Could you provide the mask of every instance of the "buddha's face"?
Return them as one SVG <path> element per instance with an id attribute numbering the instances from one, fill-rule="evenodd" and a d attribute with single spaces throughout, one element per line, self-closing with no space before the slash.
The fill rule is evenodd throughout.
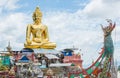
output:
<path id="1" fill-rule="evenodd" d="M 41 17 L 40 16 L 36 16 L 35 19 L 35 23 L 39 24 L 40 22 L 41 24 Z"/>
<path id="2" fill-rule="evenodd" d="M 40 12 L 37 12 L 33 14 L 33 20 L 35 24 L 37 24 L 41 23 L 42 16 Z"/>

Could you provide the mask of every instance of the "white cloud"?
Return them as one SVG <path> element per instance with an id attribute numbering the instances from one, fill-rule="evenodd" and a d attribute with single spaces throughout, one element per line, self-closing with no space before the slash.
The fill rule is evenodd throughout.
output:
<path id="1" fill-rule="evenodd" d="M 20 44 L 25 42 L 22 40 L 25 40 L 25 36 L 26 26 L 26 22 L 29 22 L 27 20 L 30 18 L 26 15 L 22 13 L 12 13 L 14 14 L 9 14 L 9 15 L 1 19 L 0 20 L 1 20 L 0 23 L 1 29 L 0 33 L 1 33 L 0 43 L 3 43 L 1 44 L 5 43 L 7 46 L 7 43 L 5 42 L 11 41 L 11 44 L 15 47 L 12 49 L 17 49 L 18 48 L 19 50 L 18 46 L 19 46 L 18 43 L 20 43 Z M 1 47 L 7 47 L 5 45 Z M 21 49 L 23 46 L 20 46 Z M 15 45 L 16 43 L 17 45 Z"/>
<path id="2" fill-rule="evenodd" d="M 4 0 L 0 0 L 0 7 L 2 7 L 6 4 L 7 0 L 2 1 Z"/>
<path id="3" fill-rule="evenodd" d="M 120 13 L 119 6 L 120 8 L 120 1 L 118 0 L 113 0 L 115 1 L 111 0 L 92 0 L 85 8 L 83 11 L 83 13 L 84 13 L 89 17 L 94 17 L 97 18 L 95 17 L 104 18 L 106 19 L 107 18 L 113 18 L 111 19 L 118 17 L 119 17 Z"/>
<path id="4" fill-rule="evenodd" d="M 16 10 L 14 9 L 18 8 L 17 2 L 20 0 L 0 0 L 0 13 L 4 10 L 8 11 L 11 10 Z"/>

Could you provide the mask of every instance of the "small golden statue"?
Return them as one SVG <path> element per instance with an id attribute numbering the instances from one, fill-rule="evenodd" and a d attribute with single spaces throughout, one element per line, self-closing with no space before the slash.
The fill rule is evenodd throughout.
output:
<path id="1" fill-rule="evenodd" d="M 49 43 L 48 30 L 47 26 L 43 25 L 41 22 L 42 14 L 39 8 L 40 7 L 36 7 L 35 13 L 34 11 L 32 18 L 33 16 L 33 19 L 34 23 L 32 24 L 28 24 L 26 32 L 26 40 L 25 45 L 24 43 L 25 48 L 39 48 L 50 49 L 54 49 L 56 47 L 56 43 L 50 42 Z"/>

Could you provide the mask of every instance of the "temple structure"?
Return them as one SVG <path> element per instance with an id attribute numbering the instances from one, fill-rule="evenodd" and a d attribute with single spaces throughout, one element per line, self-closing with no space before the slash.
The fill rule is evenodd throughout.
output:
<path id="1" fill-rule="evenodd" d="M 68 49 L 66 49 L 61 52 L 65 55 L 64 56 L 63 62 L 66 63 L 73 63 L 74 65 L 82 67 L 82 65 L 83 59 L 82 61 L 80 53 L 77 53 L 77 55 L 74 51 L 76 50 Z"/>

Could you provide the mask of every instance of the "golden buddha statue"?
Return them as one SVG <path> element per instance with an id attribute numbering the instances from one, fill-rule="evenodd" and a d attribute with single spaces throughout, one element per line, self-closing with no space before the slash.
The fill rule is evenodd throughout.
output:
<path id="1" fill-rule="evenodd" d="M 47 26 L 42 24 L 41 22 L 42 14 L 39 8 L 40 7 L 36 7 L 35 13 L 34 11 L 32 18 L 33 16 L 33 19 L 34 23 L 32 24 L 28 24 L 26 32 L 26 40 L 25 45 L 24 43 L 25 48 L 39 48 L 50 49 L 54 49 L 56 47 L 56 43 L 50 42 L 49 43 L 48 30 Z"/>

